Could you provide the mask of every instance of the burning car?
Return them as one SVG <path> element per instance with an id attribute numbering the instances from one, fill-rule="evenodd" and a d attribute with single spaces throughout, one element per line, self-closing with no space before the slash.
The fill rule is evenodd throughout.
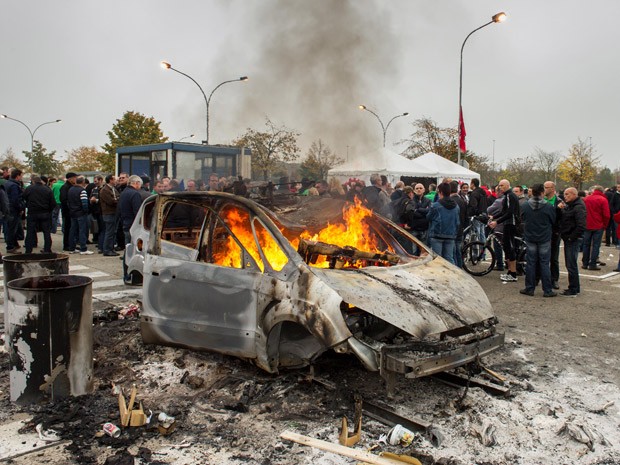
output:
<path id="1" fill-rule="evenodd" d="M 496 331 L 497 320 L 485 293 L 472 278 L 435 254 L 400 227 L 362 206 L 332 199 L 308 198 L 293 206 L 271 210 L 251 200 L 220 192 L 180 192 L 159 195 L 153 205 L 152 220 L 148 226 L 148 244 L 144 244 L 144 281 L 141 331 L 144 342 L 214 351 L 247 359 L 271 374 L 282 368 L 306 366 L 327 350 L 355 355 L 368 370 L 380 372 L 389 382 L 397 373 L 413 379 L 467 364 L 501 347 L 505 336 Z M 419 257 L 412 254 L 414 244 L 422 249 Z"/>

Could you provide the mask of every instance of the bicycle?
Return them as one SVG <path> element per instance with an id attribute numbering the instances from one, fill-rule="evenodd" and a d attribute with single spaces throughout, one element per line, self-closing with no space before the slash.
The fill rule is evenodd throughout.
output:
<path id="1" fill-rule="evenodd" d="M 464 270 L 470 274 L 476 276 L 483 276 L 491 272 L 494 268 L 496 264 L 496 256 L 492 245 L 494 239 L 502 242 L 501 232 L 492 231 L 487 237 L 485 242 L 479 241 L 465 243 L 462 249 L 463 265 Z M 525 272 L 527 247 L 522 237 L 515 236 L 515 244 L 517 260 L 517 274 L 523 275 Z"/>

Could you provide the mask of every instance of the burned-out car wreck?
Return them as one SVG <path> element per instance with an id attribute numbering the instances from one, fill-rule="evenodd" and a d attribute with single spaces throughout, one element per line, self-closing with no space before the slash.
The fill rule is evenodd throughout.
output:
<path id="1" fill-rule="evenodd" d="M 245 198 L 223 193 L 187 192 L 160 195 L 135 222 L 142 222 L 149 234 L 137 244 L 143 257 L 144 286 L 141 331 L 144 342 L 215 351 L 247 359 L 272 374 L 282 368 L 306 366 L 327 350 L 355 355 L 368 370 L 377 371 L 389 382 L 398 374 L 414 379 L 474 362 L 503 345 L 504 335 L 496 331 L 497 320 L 485 293 L 473 279 L 428 250 L 403 229 L 363 207 L 332 199 L 310 198 L 298 199 L 295 206 L 271 209 Z M 423 249 L 419 257 L 410 253 L 414 244 Z"/>

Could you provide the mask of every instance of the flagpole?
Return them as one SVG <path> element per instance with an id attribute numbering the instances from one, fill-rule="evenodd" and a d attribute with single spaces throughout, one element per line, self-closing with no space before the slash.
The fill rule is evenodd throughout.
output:
<path id="1" fill-rule="evenodd" d="M 506 13 L 500 12 L 492 17 L 492 20 L 475 29 L 468 34 L 462 44 L 460 54 L 460 64 L 459 87 L 459 118 L 458 133 L 457 156 L 457 163 L 461 165 L 461 144 L 462 130 L 461 125 L 464 130 L 464 123 L 462 115 L 462 92 L 463 70 L 463 51 L 466 43 L 470 36 L 479 30 L 491 24 L 504 21 L 506 18 Z M 463 145 L 465 148 L 465 141 L 463 136 Z"/>

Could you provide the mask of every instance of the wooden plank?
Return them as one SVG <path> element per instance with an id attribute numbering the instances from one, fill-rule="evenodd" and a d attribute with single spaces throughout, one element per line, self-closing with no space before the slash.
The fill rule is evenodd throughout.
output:
<path id="1" fill-rule="evenodd" d="M 341 455 L 375 465 L 402 465 L 402 461 L 393 460 L 376 455 L 365 451 L 359 450 L 322 440 L 313 438 L 289 431 L 285 431 L 280 434 L 280 438 L 323 450 Z"/>

